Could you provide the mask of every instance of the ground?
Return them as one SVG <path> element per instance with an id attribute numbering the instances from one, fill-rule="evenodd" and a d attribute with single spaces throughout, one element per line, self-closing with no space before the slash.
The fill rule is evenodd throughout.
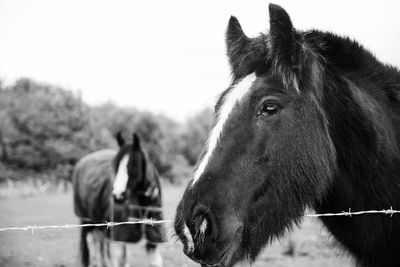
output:
<path id="1" fill-rule="evenodd" d="M 79 266 L 78 255 L 78 244 L 79 229 L 45 229 L 32 232 L 28 231 L 14 231 L 0 232 L 0 266 Z M 345 267 L 353 266 L 352 261 L 338 247 L 325 231 L 317 219 L 305 218 L 300 228 L 265 249 L 253 266 L 258 267 L 264 266 L 275 267 L 281 266 L 310 267 L 315 267 L 319 266 L 330 267 L 338 266 Z M 66 223 L 78 223 L 78 219 L 74 215 L 72 207 L 72 193 L 53 193 L 23 198 L 19 197 L 0 199 L 0 228 L 13 226 L 42 225 L 62 225 Z M 164 260 L 164 267 L 200 266 L 192 262 L 183 254 L 181 245 L 172 235 L 172 226 L 168 225 L 170 240 L 161 246 L 161 250 Z M 165 219 L 172 219 L 178 202 L 182 194 L 184 188 L 165 184 L 164 189 Z M 145 266 L 145 255 L 144 242 L 135 245 L 134 256 L 138 262 L 134 266 Z"/>

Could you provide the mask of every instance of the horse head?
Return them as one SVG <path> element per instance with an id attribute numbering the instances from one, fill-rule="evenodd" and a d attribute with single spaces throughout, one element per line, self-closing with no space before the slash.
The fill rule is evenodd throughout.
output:
<path id="1" fill-rule="evenodd" d="M 175 224 L 175 230 L 184 245 L 184 252 L 195 261 L 208 266 L 230 266 L 241 261 L 255 258 L 268 241 L 279 236 L 299 221 L 306 207 L 321 200 L 332 180 L 336 164 L 336 152 L 328 130 L 328 121 L 325 110 L 321 106 L 322 90 L 325 85 L 324 74 L 325 61 L 319 52 L 320 47 L 317 42 L 309 42 L 306 34 L 293 28 L 289 15 L 280 6 L 270 4 L 269 8 L 270 18 L 270 32 L 251 39 L 245 35 L 236 17 L 231 17 L 226 34 L 227 53 L 231 67 L 233 79 L 229 88 L 222 93 L 215 107 L 216 121 L 201 155 L 189 184 L 177 209 Z"/>
<path id="2" fill-rule="evenodd" d="M 113 161 L 113 165 L 115 174 L 115 178 L 113 184 L 112 194 L 116 202 L 123 202 L 135 194 L 135 191 L 142 189 L 143 185 L 146 181 L 146 156 L 141 146 L 139 137 L 137 134 L 133 134 L 132 143 L 126 143 L 120 132 L 116 137 L 119 146 L 119 150 Z"/>

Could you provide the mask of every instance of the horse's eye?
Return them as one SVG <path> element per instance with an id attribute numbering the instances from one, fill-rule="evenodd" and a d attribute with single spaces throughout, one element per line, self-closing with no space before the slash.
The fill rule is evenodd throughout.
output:
<path id="1" fill-rule="evenodd" d="M 276 114 L 279 110 L 280 106 L 278 104 L 270 102 L 265 102 L 262 106 L 257 115 L 263 115 L 270 116 Z"/>

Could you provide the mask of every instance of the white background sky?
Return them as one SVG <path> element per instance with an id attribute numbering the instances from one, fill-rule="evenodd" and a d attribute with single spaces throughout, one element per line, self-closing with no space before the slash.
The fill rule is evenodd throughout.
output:
<path id="1" fill-rule="evenodd" d="M 110 100 L 122 106 L 132 106 L 165 114 L 179 120 L 193 114 L 207 105 L 212 105 L 220 92 L 228 85 L 230 77 L 225 51 L 224 34 L 230 15 L 235 15 L 248 35 L 253 36 L 268 29 L 268 1 L 261 0 L 253 1 L 210 0 L 194 1 L 183 0 L 153 1 L 96 1 L 68 0 L 64 1 L 50 0 L 0 0 L 0 78 L 8 84 L 20 77 L 27 77 L 81 91 L 84 100 L 91 104 L 97 104 Z M 275 3 L 282 5 L 289 13 L 296 28 L 301 29 L 315 28 L 328 30 L 355 38 L 384 62 L 400 66 L 400 1 L 342 1 L 276 0 Z"/>

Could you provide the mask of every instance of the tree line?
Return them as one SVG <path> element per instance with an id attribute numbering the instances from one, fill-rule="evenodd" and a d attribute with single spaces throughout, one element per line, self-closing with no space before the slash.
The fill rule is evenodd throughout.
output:
<path id="1" fill-rule="evenodd" d="M 25 78 L 16 81 L 13 85 L 3 86 L 0 81 L 0 183 L 11 180 L 23 181 L 29 179 L 50 180 L 56 182 L 69 180 L 74 164 L 82 157 L 93 151 L 105 148 L 118 148 L 114 137 L 119 131 L 128 139 L 132 132 L 136 132 L 141 138 L 151 159 L 162 176 L 175 183 L 188 176 L 200 153 L 212 124 L 213 119 L 212 110 L 207 108 L 182 123 L 178 123 L 165 116 L 132 108 L 126 108 L 120 107 L 110 102 L 97 106 L 90 106 L 83 101 L 80 95 L 60 87 L 38 82 Z"/>

